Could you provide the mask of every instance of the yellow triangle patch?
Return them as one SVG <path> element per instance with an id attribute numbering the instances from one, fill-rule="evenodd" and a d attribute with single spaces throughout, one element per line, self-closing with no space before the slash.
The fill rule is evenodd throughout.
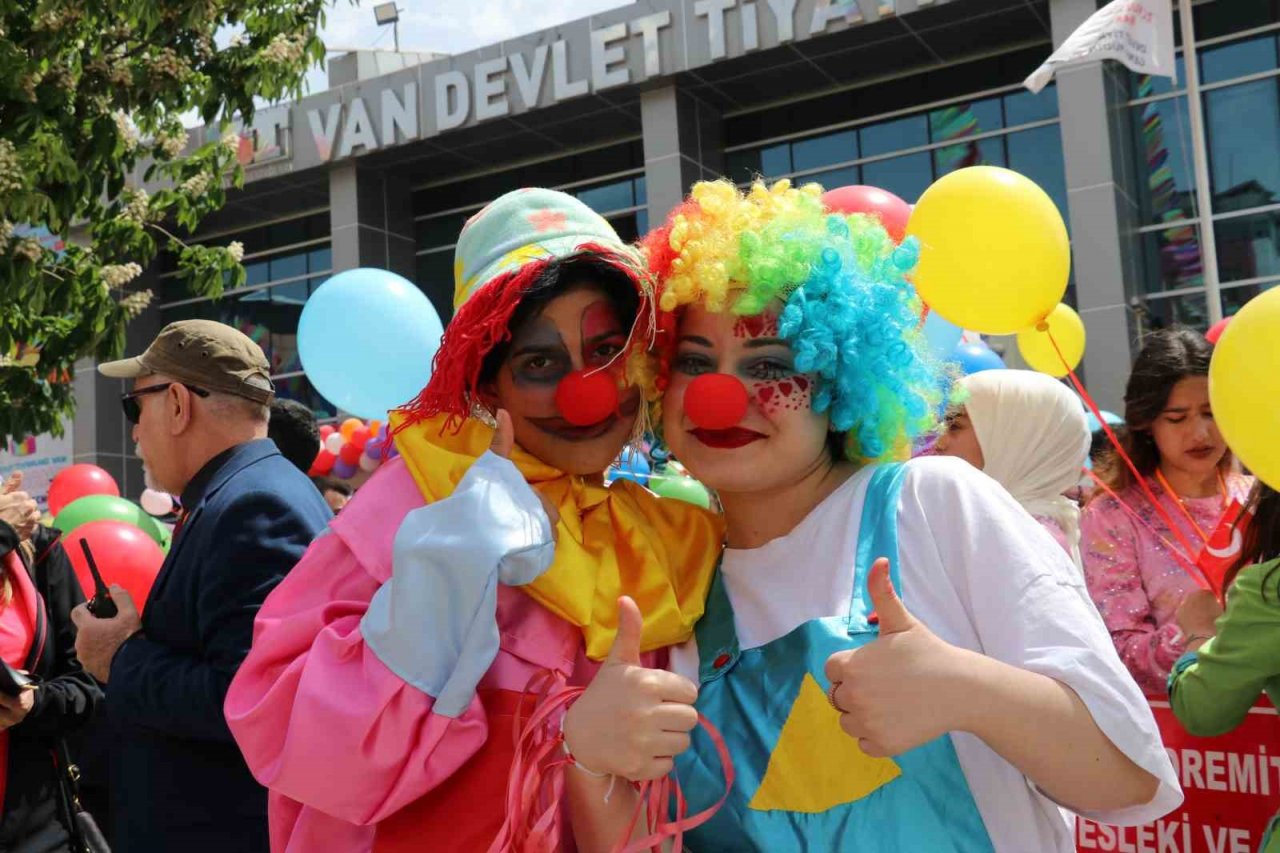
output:
<path id="1" fill-rule="evenodd" d="M 753 811 L 781 810 L 804 813 L 817 813 L 863 798 L 901 775 L 901 768 L 892 760 L 868 757 L 854 740 L 840 728 L 838 712 L 831 706 L 825 693 L 811 674 L 806 674 L 770 759 L 764 777 L 749 806 Z"/>

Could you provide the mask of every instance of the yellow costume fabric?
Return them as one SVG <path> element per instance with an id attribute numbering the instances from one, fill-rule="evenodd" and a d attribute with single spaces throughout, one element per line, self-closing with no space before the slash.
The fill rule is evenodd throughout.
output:
<path id="1" fill-rule="evenodd" d="M 617 628 L 617 597 L 626 594 L 635 600 L 643 616 L 642 651 L 647 651 L 685 642 L 702 614 L 723 538 L 723 527 L 719 516 L 684 502 L 659 498 L 632 481 L 618 480 L 608 487 L 557 470 L 515 446 L 511 459 L 530 485 L 559 509 L 556 551 L 551 569 L 523 589 L 544 607 L 583 630 L 588 657 L 603 661 L 611 648 Z M 490 446 L 494 430 L 474 419 L 467 419 L 457 433 L 445 428 L 447 417 L 443 415 L 403 427 L 405 415 L 392 412 L 390 424 L 396 444 L 427 503 L 448 497 L 467 470 Z"/>

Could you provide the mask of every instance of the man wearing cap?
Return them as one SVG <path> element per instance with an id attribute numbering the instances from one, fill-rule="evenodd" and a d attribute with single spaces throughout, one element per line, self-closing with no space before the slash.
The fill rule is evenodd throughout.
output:
<path id="1" fill-rule="evenodd" d="M 210 320 L 189 320 L 169 324 L 141 356 L 98 366 L 105 376 L 133 381 L 122 401 L 150 487 L 180 495 L 184 511 L 142 616 L 124 588 L 112 585 L 118 616 L 96 619 L 83 605 L 72 614 L 78 627 L 77 652 L 85 668 L 106 686 L 108 720 L 112 735 L 111 810 L 116 852 L 268 851 L 266 793 L 252 777 L 231 736 L 222 709 L 227 688 L 251 644 L 253 620 L 261 604 L 327 524 L 332 514 L 310 481 L 280 454 L 268 437 L 269 405 L 274 397 L 268 363 L 259 346 L 233 328 Z"/>

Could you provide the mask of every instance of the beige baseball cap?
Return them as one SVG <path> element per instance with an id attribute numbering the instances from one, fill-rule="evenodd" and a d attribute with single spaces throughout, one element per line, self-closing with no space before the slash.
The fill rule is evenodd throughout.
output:
<path id="1" fill-rule="evenodd" d="M 274 387 L 270 377 L 270 365 L 259 345 L 238 330 L 216 321 L 195 319 L 174 322 L 165 327 L 147 349 L 137 357 L 99 364 L 98 369 L 103 376 L 121 379 L 132 379 L 155 374 L 163 374 L 181 382 L 208 390 L 235 395 L 258 403 L 269 404 L 274 396 Z"/>

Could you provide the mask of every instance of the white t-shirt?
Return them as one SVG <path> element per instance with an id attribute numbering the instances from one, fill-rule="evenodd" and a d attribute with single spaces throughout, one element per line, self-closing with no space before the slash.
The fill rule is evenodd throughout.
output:
<path id="1" fill-rule="evenodd" d="M 1149 822 L 1177 808 L 1183 797 L 1149 706 L 1124 667 L 1080 577 L 1061 547 L 994 481 L 960 459 L 933 457 L 912 461 L 902 483 L 898 511 L 900 593 L 908 609 L 944 641 L 1064 682 L 1080 696 L 1101 729 L 1126 756 L 1161 780 L 1155 799 L 1142 807 L 1081 815 L 1105 823 L 1131 825 Z M 815 618 L 848 616 L 858 535 L 870 468 L 858 473 L 820 504 L 790 534 L 752 550 L 726 549 L 721 567 L 742 649 L 763 646 Z M 1069 853 L 1074 850 L 1072 820 L 1017 770 L 972 734 L 951 734 L 964 773 L 997 853 Z M 673 650 L 670 668 L 696 682 L 699 668 L 695 639 Z"/>

